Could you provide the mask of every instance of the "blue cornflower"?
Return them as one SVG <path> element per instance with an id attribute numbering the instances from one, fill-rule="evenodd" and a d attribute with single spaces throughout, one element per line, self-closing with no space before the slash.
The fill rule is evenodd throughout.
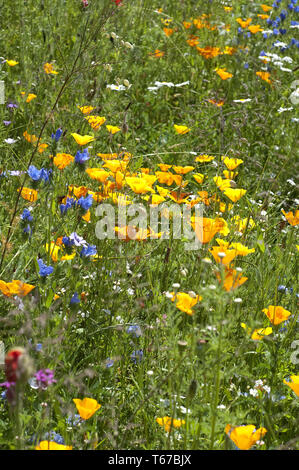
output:
<path id="1" fill-rule="evenodd" d="M 23 211 L 22 216 L 21 214 L 21 219 L 24 221 L 32 222 L 33 220 L 33 218 L 29 210 L 25 208 Z"/>
<path id="2" fill-rule="evenodd" d="M 127 328 L 126 332 L 129 334 L 133 334 L 136 337 L 140 337 L 142 334 L 142 332 L 139 326 L 140 325 L 131 325 Z"/>
<path id="3" fill-rule="evenodd" d="M 49 431 L 51 432 L 47 432 L 43 435 L 41 440 L 45 440 L 55 442 L 55 443 L 64 445 L 65 443 L 64 439 L 60 434 L 55 432 L 56 431 Z M 35 445 L 38 445 L 40 441 L 40 437 L 39 439 L 36 435 L 33 435 L 29 442 Z"/>
<path id="4" fill-rule="evenodd" d="M 7 104 L 7 108 L 10 109 L 17 109 L 19 107 L 18 104 L 16 104 L 11 102 Z"/>
<path id="5" fill-rule="evenodd" d="M 27 174 L 28 172 L 28 174 L 32 180 L 37 181 L 44 179 L 45 182 L 49 181 L 50 173 L 51 175 L 52 170 L 48 170 L 41 168 L 43 169 L 39 170 L 33 165 L 30 165 Z"/>
<path id="6" fill-rule="evenodd" d="M 78 150 L 75 156 L 75 163 L 82 164 L 84 164 L 90 158 L 89 156 L 88 149 L 84 149 L 82 153 L 79 151 Z"/>
<path id="7" fill-rule="evenodd" d="M 24 227 L 23 230 L 24 233 L 29 234 L 30 238 L 31 236 L 33 231 L 30 225 L 28 223 L 27 226 Z"/>
<path id="8" fill-rule="evenodd" d="M 90 194 L 85 198 L 82 196 L 77 202 L 77 203 L 84 211 L 88 211 L 91 206 L 92 206 L 93 198 L 92 194 Z"/>
<path id="9" fill-rule="evenodd" d="M 43 259 L 38 259 L 37 261 L 40 269 L 39 274 L 41 277 L 45 277 L 53 273 L 54 269 L 53 267 L 45 265 L 42 260 Z"/>
<path id="10" fill-rule="evenodd" d="M 70 301 L 71 306 L 72 305 L 80 303 L 80 300 L 77 292 L 75 292 Z"/>
<path id="11" fill-rule="evenodd" d="M 87 242 L 75 232 L 73 232 L 69 237 L 65 236 L 64 236 L 62 240 L 63 244 L 67 247 L 74 246 L 87 246 Z"/>
<path id="12" fill-rule="evenodd" d="M 66 421 L 69 426 L 75 426 L 81 424 L 82 420 L 79 414 L 75 414 L 68 417 L 67 417 Z"/>
<path id="13" fill-rule="evenodd" d="M 55 133 L 56 134 L 52 133 L 51 138 L 57 142 L 58 142 L 63 132 L 61 128 L 58 128 Z"/>
<path id="14" fill-rule="evenodd" d="M 67 198 L 65 204 L 60 204 L 60 210 L 62 215 L 66 213 L 74 204 L 75 206 L 75 199 L 73 198 Z"/>
<path id="15" fill-rule="evenodd" d="M 135 350 L 131 355 L 131 357 L 130 355 L 132 361 L 136 364 L 138 363 L 136 362 L 141 362 L 141 361 L 143 357 L 143 351 L 141 350 Z"/>
<path id="16" fill-rule="evenodd" d="M 80 253 L 80 257 L 86 257 L 93 256 L 97 254 L 97 250 L 95 245 L 88 245 L 83 247 Z"/>
<path id="17" fill-rule="evenodd" d="M 114 360 L 110 359 L 112 358 L 107 358 L 105 363 L 105 367 L 108 368 L 112 367 L 114 364 Z"/>
<path id="18" fill-rule="evenodd" d="M 55 432 L 56 431 L 51 431 L 46 433 L 45 432 L 44 438 L 43 436 L 44 440 L 46 440 L 56 442 L 57 444 L 61 444 L 64 445 L 65 443 L 64 439 L 60 434 Z"/>

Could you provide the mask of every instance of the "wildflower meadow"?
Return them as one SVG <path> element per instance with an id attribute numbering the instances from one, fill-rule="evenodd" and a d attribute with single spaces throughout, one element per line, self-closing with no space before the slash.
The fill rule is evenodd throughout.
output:
<path id="1" fill-rule="evenodd" d="M 1 21 L 0 76 L 0 450 L 200 451 L 213 450 L 299 450 L 298 224 L 299 218 L 298 169 L 299 83 L 299 1 L 204 0 L 0 0 Z"/>

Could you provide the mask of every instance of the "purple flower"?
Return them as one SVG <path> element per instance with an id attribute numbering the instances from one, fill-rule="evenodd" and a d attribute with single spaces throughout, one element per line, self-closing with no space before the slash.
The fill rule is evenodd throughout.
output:
<path id="1" fill-rule="evenodd" d="M 43 390 L 46 390 L 48 386 L 52 384 L 57 382 L 54 378 L 54 371 L 51 371 L 53 370 L 46 368 L 48 369 L 42 369 L 37 372 L 34 376 L 36 380 L 37 386 Z"/>
<path id="2" fill-rule="evenodd" d="M 38 259 L 37 261 L 40 269 L 39 274 L 41 277 L 45 277 L 53 273 L 54 269 L 52 266 L 47 266 L 47 265 L 43 263 L 42 259 Z"/>
<path id="3" fill-rule="evenodd" d="M 0 383 L 0 387 L 5 387 L 6 389 L 10 389 L 9 388 L 14 386 L 15 384 L 15 382 L 10 382 L 6 381 L 2 383 Z"/>
<path id="4" fill-rule="evenodd" d="M 6 126 L 10 125 L 11 123 L 11 121 L 9 121 L 3 120 L 3 124 Z"/>
<path id="5" fill-rule="evenodd" d="M 7 106 L 8 109 L 16 109 L 18 108 L 18 104 L 14 103 L 8 103 Z"/>

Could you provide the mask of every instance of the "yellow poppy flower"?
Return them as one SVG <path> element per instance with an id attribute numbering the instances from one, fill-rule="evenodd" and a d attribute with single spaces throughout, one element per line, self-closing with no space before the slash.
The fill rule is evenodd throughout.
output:
<path id="1" fill-rule="evenodd" d="M 270 77 L 270 73 L 269 72 L 261 71 L 257 71 L 256 74 L 258 76 L 263 80 L 270 84 L 272 83 L 269 77 Z"/>
<path id="2" fill-rule="evenodd" d="M 159 167 L 162 172 L 167 172 L 172 166 L 173 165 L 163 164 L 158 164 Z"/>
<path id="3" fill-rule="evenodd" d="M 174 33 L 174 29 L 172 28 L 163 28 L 163 30 L 165 34 L 168 38 L 170 36 Z"/>
<path id="4" fill-rule="evenodd" d="M 249 18 L 248 19 L 244 21 L 240 18 L 237 18 L 236 20 L 243 29 L 247 28 L 250 24 L 252 20 L 253 19 Z"/>
<path id="5" fill-rule="evenodd" d="M 91 178 L 100 182 L 103 183 L 106 181 L 110 174 L 103 169 L 99 168 L 89 168 L 85 170 L 87 171 L 86 172 L 90 177 Z"/>
<path id="6" fill-rule="evenodd" d="M 209 243 L 215 235 L 216 233 L 220 233 L 226 236 L 229 232 L 226 221 L 221 218 L 211 219 L 213 218 L 203 218 L 194 216 L 196 217 L 191 217 L 191 225 L 197 237 L 201 243 Z"/>
<path id="7" fill-rule="evenodd" d="M 109 133 L 113 135 L 121 130 L 120 128 L 116 126 L 106 125 L 106 127 Z"/>
<path id="8" fill-rule="evenodd" d="M 165 52 L 164 52 L 160 50 L 156 49 L 154 53 L 149 53 L 149 55 L 155 57 L 160 58 L 164 56 Z"/>
<path id="9" fill-rule="evenodd" d="M 290 377 L 291 381 L 287 381 L 285 378 L 283 381 L 283 383 L 290 387 L 295 393 L 299 398 L 299 376 L 294 375 Z"/>
<path id="10" fill-rule="evenodd" d="M 243 163 L 243 159 L 224 157 L 226 156 L 222 156 L 221 159 L 224 163 L 226 166 L 228 170 L 235 170 L 239 165 Z"/>
<path id="11" fill-rule="evenodd" d="M 280 306 L 269 306 L 269 307 L 262 310 L 266 315 L 268 317 L 272 324 L 277 325 L 284 321 L 288 319 L 288 318 L 291 314 L 291 312 L 287 311 L 287 310 Z"/>
<path id="12" fill-rule="evenodd" d="M 182 135 L 187 133 L 191 130 L 186 126 L 182 125 L 176 125 L 175 123 L 174 128 L 177 133 Z"/>
<path id="13" fill-rule="evenodd" d="M 260 6 L 264 12 L 268 12 L 272 10 L 273 7 L 271 6 L 265 5 L 267 4 L 264 4 L 260 5 Z"/>
<path id="14" fill-rule="evenodd" d="M 213 180 L 217 186 L 221 191 L 223 191 L 230 188 L 230 181 L 219 176 L 215 176 L 217 177 L 213 177 Z"/>
<path id="15" fill-rule="evenodd" d="M 26 100 L 26 103 L 28 103 L 37 97 L 38 96 L 32 93 L 29 93 Z"/>
<path id="16" fill-rule="evenodd" d="M 234 428 L 230 425 L 225 426 L 225 432 L 240 450 L 248 450 L 260 440 L 266 434 L 267 430 L 264 428 L 259 428 L 257 431 L 254 425 L 239 426 Z"/>
<path id="17" fill-rule="evenodd" d="M 59 73 L 53 69 L 53 65 L 49 63 L 45 63 L 43 67 L 45 72 L 45 73 L 50 74 L 55 74 L 55 75 Z"/>
<path id="18" fill-rule="evenodd" d="M 252 329 L 248 327 L 247 326 L 245 323 L 241 323 L 241 327 L 245 329 L 251 337 L 251 339 L 256 340 L 260 340 L 264 338 L 262 337 L 272 334 L 273 330 L 271 327 L 255 329 L 252 333 Z"/>
<path id="19" fill-rule="evenodd" d="M 22 198 L 31 202 L 35 202 L 37 200 L 38 194 L 36 190 L 30 188 L 24 187 L 23 187 L 21 192 L 21 196 Z M 22 188 L 18 188 L 18 192 L 20 192 L 20 189 Z"/>
<path id="20" fill-rule="evenodd" d="M 181 292 L 175 293 L 177 294 L 172 293 L 173 296 L 171 300 L 174 302 L 176 301 L 176 307 L 180 310 L 188 314 L 189 315 L 193 315 L 194 311 L 193 313 L 192 307 L 194 307 L 198 302 L 202 300 L 201 296 L 197 295 L 194 297 L 189 295 L 189 294 Z"/>
<path id="21" fill-rule="evenodd" d="M 195 158 L 195 161 L 198 162 L 202 163 L 209 162 L 215 159 L 215 156 L 207 155 L 200 155 Z"/>
<path id="22" fill-rule="evenodd" d="M 20 296 L 23 297 L 30 293 L 35 287 L 34 285 L 26 284 L 19 280 L 14 280 L 10 282 L 6 283 L 5 281 L 0 280 L 0 290 L 5 296 L 10 297 L 14 295 Z"/>
<path id="23" fill-rule="evenodd" d="M 95 140 L 95 139 L 93 136 L 87 135 L 82 136 L 76 133 L 71 133 L 71 134 L 75 140 L 77 144 L 78 144 L 82 146 L 87 144 Z"/>
<path id="24" fill-rule="evenodd" d="M 238 189 L 228 188 L 223 191 L 223 192 L 232 202 L 236 202 L 240 200 L 243 195 L 245 195 L 247 191 L 243 189 Z"/>
<path id="25" fill-rule="evenodd" d="M 68 446 L 56 443 L 57 442 L 47 441 L 41 441 L 35 448 L 35 450 L 72 450 L 72 446 Z"/>
<path id="26" fill-rule="evenodd" d="M 123 173 L 126 171 L 126 168 L 128 164 L 128 162 L 125 162 L 121 160 L 106 160 L 105 164 L 103 166 L 104 168 L 108 168 L 112 173 L 115 173 L 119 171 Z"/>
<path id="27" fill-rule="evenodd" d="M 236 251 L 236 255 L 245 256 L 246 256 L 251 253 L 252 253 L 256 252 L 254 248 L 250 249 L 244 245 L 240 243 L 231 243 L 229 246 L 230 249 L 234 249 Z"/>
<path id="28" fill-rule="evenodd" d="M 235 225 L 237 229 L 239 232 L 243 232 L 247 226 L 247 229 L 251 229 L 255 227 L 255 225 L 256 225 L 251 217 L 248 222 L 248 218 L 241 219 L 240 216 L 237 215 L 233 217 L 232 221 Z"/>
<path id="29" fill-rule="evenodd" d="M 30 142 L 28 143 L 33 143 L 37 142 L 38 138 L 34 135 L 30 135 L 27 131 L 24 131 L 23 135 L 26 141 Z"/>
<path id="30" fill-rule="evenodd" d="M 73 399 L 73 401 L 76 405 L 76 406 L 81 418 L 85 420 L 89 419 L 101 406 L 95 399 L 89 398 L 84 398 L 83 400 L 79 399 Z"/>
<path id="31" fill-rule="evenodd" d="M 264 30 L 259 26 L 261 25 L 250 25 L 248 28 L 248 29 L 252 34 L 256 34 L 257 32 L 261 32 Z"/>
<path id="32" fill-rule="evenodd" d="M 161 426 L 163 426 L 166 432 L 170 432 L 170 431 L 172 427 L 176 428 L 180 428 L 181 426 L 185 424 L 185 420 L 176 419 L 172 419 L 171 417 L 166 416 L 162 418 L 156 418 L 156 422 Z"/>
<path id="33" fill-rule="evenodd" d="M 20 63 L 14 60 L 6 60 L 7 65 L 11 66 L 12 67 Z"/>
<path id="34" fill-rule="evenodd" d="M 69 193 L 68 196 L 71 197 L 74 195 L 77 198 L 85 197 L 86 196 L 88 192 L 88 188 L 85 186 L 80 186 L 70 185 L 68 188 Z"/>
<path id="35" fill-rule="evenodd" d="M 227 179 L 232 180 L 238 175 L 238 172 L 231 171 L 227 170 L 223 170 L 224 177 Z"/>
<path id="36" fill-rule="evenodd" d="M 218 68 L 216 69 L 215 70 L 218 75 L 219 75 L 222 80 L 226 80 L 232 77 L 233 75 L 225 70 L 227 69 L 225 68 Z"/>
<path id="37" fill-rule="evenodd" d="M 186 167 L 178 166 L 173 166 L 173 169 L 177 174 L 184 175 L 194 170 L 194 167 L 192 166 L 184 166 Z"/>
<path id="38" fill-rule="evenodd" d="M 44 151 L 48 146 L 48 144 L 44 143 L 39 143 L 38 147 L 38 151 L 39 153 L 43 153 Z"/>
<path id="39" fill-rule="evenodd" d="M 60 170 L 62 170 L 72 163 L 74 161 L 74 157 L 72 155 L 64 153 L 57 153 L 53 159 L 53 162 L 56 167 Z"/>
<path id="40" fill-rule="evenodd" d="M 106 118 L 105 117 L 97 116 L 87 116 L 85 118 L 94 130 L 99 130 L 102 125 L 106 120 Z"/>
<path id="41" fill-rule="evenodd" d="M 136 194 L 143 194 L 149 191 L 154 192 L 153 188 L 152 188 L 144 178 L 132 177 L 127 177 L 125 181 Z"/>
<path id="42" fill-rule="evenodd" d="M 248 278 L 247 277 L 243 277 L 241 273 L 239 273 L 234 269 L 230 268 L 226 266 L 225 269 L 225 277 L 222 286 L 227 292 L 231 291 L 240 286 L 248 280 Z M 222 281 L 221 277 L 219 273 L 216 273 L 216 276 L 219 282 L 222 283 Z"/>
<path id="43" fill-rule="evenodd" d="M 265 328 L 255 329 L 252 334 L 251 337 L 253 340 L 259 340 L 263 339 L 264 336 L 268 336 L 268 335 L 272 334 L 273 330 L 271 327 L 269 327 Z"/>
<path id="44" fill-rule="evenodd" d="M 200 173 L 195 173 L 194 175 L 193 173 L 193 177 L 197 183 L 201 184 L 202 183 L 204 179 L 204 175 Z"/>
<path id="45" fill-rule="evenodd" d="M 203 48 L 201 48 L 197 46 L 196 48 L 200 54 L 201 55 L 206 59 L 208 59 L 216 57 L 221 54 L 221 50 L 219 47 L 215 47 L 207 46 Z"/>
<path id="46" fill-rule="evenodd" d="M 299 224 L 299 210 L 296 210 L 295 214 L 291 211 L 287 213 L 282 209 L 282 212 L 283 214 L 286 218 L 289 223 L 293 226 L 295 226 Z"/>
<path id="47" fill-rule="evenodd" d="M 88 114 L 94 110 L 95 108 L 91 106 L 77 106 L 82 113 L 84 114 Z"/>
<path id="48" fill-rule="evenodd" d="M 213 256 L 214 258 L 217 263 L 225 265 L 229 265 L 231 262 L 236 256 L 237 255 L 235 250 L 228 249 L 227 247 L 221 246 L 213 246 L 209 251 Z"/>

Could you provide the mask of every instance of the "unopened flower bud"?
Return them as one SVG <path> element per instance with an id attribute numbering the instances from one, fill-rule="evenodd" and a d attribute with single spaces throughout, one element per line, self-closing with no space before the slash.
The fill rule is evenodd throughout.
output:
<path id="1" fill-rule="evenodd" d="M 133 49 L 134 47 L 131 43 L 127 42 L 126 43 L 125 41 L 124 46 L 129 49 Z"/>
<path id="2" fill-rule="evenodd" d="M 8 351 L 5 358 L 5 373 L 7 381 L 16 383 L 25 381 L 29 378 L 33 371 L 33 367 L 31 358 L 28 355 L 25 349 L 20 347 L 15 347 Z"/>

